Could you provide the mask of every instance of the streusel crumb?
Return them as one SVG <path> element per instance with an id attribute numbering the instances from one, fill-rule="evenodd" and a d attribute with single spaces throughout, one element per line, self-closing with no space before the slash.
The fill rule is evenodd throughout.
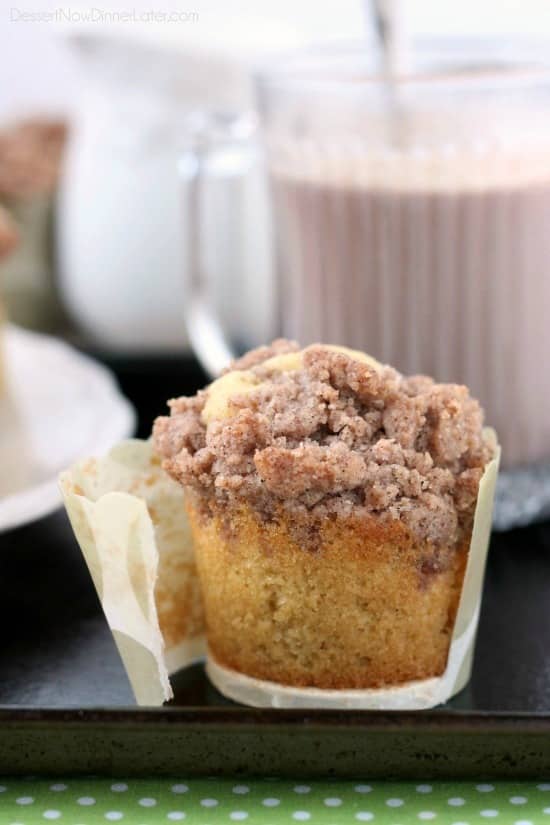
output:
<path id="1" fill-rule="evenodd" d="M 376 516 L 382 522 L 401 521 L 417 538 L 450 547 L 459 539 L 462 530 L 471 528 L 479 481 L 491 452 L 483 437 L 483 410 L 464 385 L 438 384 L 426 376 L 404 377 L 390 367 L 376 366 L 355 354 L 317 344 L 301 351 L 298 368 L 280 369 L 281 362 L 300 350 L 295 343 L 282 340 L 249 353 L 232 365 L 225 375 L 226 385 L 235 387 L 215 418 L 205 416 L 205 403 L 212 407 L 213 385 L 192 398 L 180 398 L 170 402 L 171 416 L 158 418 L 154 428 L 155 446 L 169 475 L 198 492 L 206 503 L 246 503 L 267 519 L 281 509 L 297 516 L 298 524 L 307 512 L 321 519 L 350 515 Z"/>

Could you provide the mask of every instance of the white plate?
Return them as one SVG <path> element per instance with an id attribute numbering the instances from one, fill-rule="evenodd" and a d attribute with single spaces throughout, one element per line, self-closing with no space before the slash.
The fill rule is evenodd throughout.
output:
<path id="1" fill-rule="evenodd" d="M 49 514 L 60 506 L 61 500 L 57 479 L 59 473 L 76 460 L 85 456 L 102 454 L 119 440 L 132 434 L 135 424 L 135 414 L 129 402 L 122 396 L 110 371 L 59 340 L 10 326 L 5 332 L 3 344 L 7 384 L 6 395 L 0 398 L 0 531 L 11 529 Z"/>

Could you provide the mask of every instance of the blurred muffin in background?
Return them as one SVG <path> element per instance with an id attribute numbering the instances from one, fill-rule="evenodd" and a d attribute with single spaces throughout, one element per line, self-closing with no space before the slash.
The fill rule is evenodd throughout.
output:
<path id="1" fill-rule="evenodd" d="M 0 205 L 0 265 L 8 258 L 15 249 L 18 242 L 19 234 L 16 226 L 8 211 Z M 0 340 L 0 395 L 3 394 L 5 386 L 4 367 L 2 348 L 2 343 Z M 1 296 L 2 293 L 0 284 L 0 334 L 2 330 L 5 320 L 5 313 Z"/>
<path id="2" fill-rule="evenodd" d="M 64 323 L 64 316 L 55 291 L 53 241 L 54 199 L 60 174 L 67 133 L 65 122 L 34 118 L 0 130 L 0 207 L 9 214 L 19 236 L 19 243 L 11 255 L 0 260 L 0 285 L 10 320 L 26 327 L 50 331 L 58 330 Z"/>
<path id="3" fill-rule="evenodd" d="M 19 234 L 15 224 L 9 213 L 4 207 L 0 206 L 0 261 L 4 260 L 16 247 Z"/>
<path id="4" fill-rule="evenodd" d="M 67 131 L 66 125 L 61 121 L 36 120 L 25 121 L 0 131 L 0 198 L 19 199 L 26 196 L 32 197 L 42 193 L 51 193 L 56 187 Z"/>

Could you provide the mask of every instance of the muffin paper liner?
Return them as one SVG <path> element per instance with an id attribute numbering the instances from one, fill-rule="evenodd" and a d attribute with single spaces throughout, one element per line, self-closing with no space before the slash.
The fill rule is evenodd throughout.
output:
<path id="1" fill-rule="evenodd" d="M 480 483 L 467 565 L 445 672 L 441 676 L 395 686 L 374 689 L 334 690 L 290 687 L 249 677 L 220 665 L 207 651 L 199 583 L 194 562 L 191 534 L 184 508 L 184 491 L 163 472 L 149 442 L 136 440 L 122 442 L 103 459 L 90 459 L 77 464 L 61 476 L 60 484 L 69 518 L 87 564 L 139 705 L 158 705 L 173 697 L 168 675 L 206 656 L 208 677 L 222 694 L 238 702 L 259 707 L 406 710 L 429 708 L 444 702 L 464 688 L 470 677 L 492 518 L 492 511 L 500 454 L 494 431 L 486 429 L 486 436 L 495 447 L 495 457 L 487 464 Z"/>
<path id="2" fill-rule="evenodd" d="M 165 474 L 153 453 L 150 442 L 135 439 L 122 442 L 101 459 L 88 459 L 75 465 L 61 476 L 60 484 L 67 513 L 91 575 L 138 704 L 143 705 L 159 705 L 172 697 L 169 675 L 205 655 L 204 624 L 190 531 L 184 509 L 184 494 L 182 488 Z"/>

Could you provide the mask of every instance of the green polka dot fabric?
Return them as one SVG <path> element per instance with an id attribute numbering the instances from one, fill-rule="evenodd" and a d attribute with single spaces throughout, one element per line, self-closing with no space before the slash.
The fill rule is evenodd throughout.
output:
<path id="1" fill-rule="evenodd" d="M 273 779 L 235 781 L 215 779 L 85 779 L 47 780 L 35 778 L 18 779 L 5 778 L 0 786 L 0 825 L 35 825 L 58 821 L 62 825 L 104 825 L 115 822 L 137 825 L 184 822 L 188 825 L 217 825 L 223 823 L 245 822 L 249 825 L 294 825 L 301 822 L 323 825 L 336 825 L 369 822 L 379 825 L 410 825 L 414 823 L 432 822 L 436 825 L 476 825 L 491 823 L 503 825 L 550 825 L 550 783 L 497 783 L 447 782 L 417 783 L 310 781 L 293 782 Z"/>

